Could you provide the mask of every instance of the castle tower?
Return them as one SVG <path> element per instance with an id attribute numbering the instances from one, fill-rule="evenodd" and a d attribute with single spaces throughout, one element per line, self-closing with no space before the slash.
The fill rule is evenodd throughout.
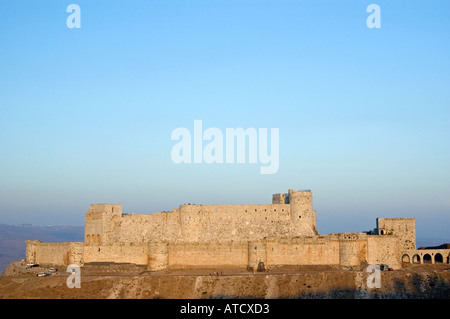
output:
<path id="1" fill-rule="evenodd" d="M 98 245 L 110 243 L 111 239 L 110 236 L 112 229 L 113 225 L 112 221 L 113 217 L 118 216 L 118 217 L 122 216 L 122 204 L 92 204 L 90 208 L 85 216 L 85 245 Z"/>
<path id="2" fill-rule="evenodd" d="M 168 267 L 168 243 L 166 242 L 150 242 L 148 248 L 148 270 L 154 271 L 158 270 L 165 269 Z"/>
<path id="3" fill-rule="evenodd" d="M 296 191 L 290 188 L 288 195 L 288 202 L 290 205 L 290 210 L 291 220 L 296 227 L 298 227 L 299 232 L 303 235 L 318 235 L 317 229 L 316 216 L 316 212 L 313 208 L 313 203 L 312 192 L 308 190 Z"/>
<path id="4" fill-rule="evenodd" d="M 273 194 L 272 199 L 272 204 L 287 204 L 289 203 L 288 200 L 289 199 L 287 195 L 289 194 L 279 193 L 277 194 Z"/>
<path id="5" fill-rule="evenodd" d="M 339 243 L 339 264 L 346 267 L 353 266 L 358 266 L 363 261 L 367 260 L 366 254 L 366 247 L 360 243 L 360 234 L 356 233 L 342 233 L 338 235 Z"/>
<path id="6" fill-rule="evenodd" d="M 253 271 L 264 271 L 264 270 L 267 266 L 267 246 L 265 241 L 252 241 L 248 243 L 248 268 Z"/>
<path id="7" fill-rule="evenodd" d="M 416 248 L 415 220 L 415 218 L 376 218 L 377 226 L 376 230 L 378 235 L 385 235 L 387 236 L 392 235 L 400 237 L 401 249 L 402 252 L 410 250 L 415 250 Z"/>

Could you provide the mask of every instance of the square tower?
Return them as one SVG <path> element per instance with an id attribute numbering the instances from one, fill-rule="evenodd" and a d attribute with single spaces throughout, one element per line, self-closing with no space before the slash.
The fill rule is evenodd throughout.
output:
<path id="1" fill-rule="evenodd" d="M 90 208 L 85 216 L 85 244 L 90 245 L 98 245 L 108 243 L 110 238 L 110 233 L 112 229 L 112 221 L 113 217 L 118 216 L 122 216 L 122 204 L 92 204 Z"/>
<path id="2" fill-rule="evenodd" d="M 382 235 L 387 236 L 391 235 L 398 236 L 400 240 L 402 247 L 401 246 L 402 251 L 413 250 L 417 249 L 416 248 L 415 219 L 416 218 L 377 218 L 377 226 L 376 231 L 377 235 Z"/>

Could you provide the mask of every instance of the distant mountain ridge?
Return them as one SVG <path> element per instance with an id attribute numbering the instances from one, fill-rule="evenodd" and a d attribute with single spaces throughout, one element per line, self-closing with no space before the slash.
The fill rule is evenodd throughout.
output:
<path id="1" fill-rule="evenodd" d="M 419 249 L 450 249 L 450 243 L 446 243 L 438 246 L 422 247 L 417 248 Z"/>
<path id="2" fill-rule="evenodd" d="M 417 238 L 416 241 L 416 245 L 417 249 L 421 249 L 420 248 L 424 249 L 427 247 L 436 247 L 444 245 L 448 245 L 446 244 L 450 243 L 450 238 L 445 238 L 447 239 L 441 238 Z"/>
<path id="3" fill-rule="evenodd" d="M 84 241 L 84 226 L 38 226 L 27 224 L 14 225 L 4 224 L 0 224 L 0 275 L 11 262 L 20 260 L 25 258 L 26 240 L 41 240 L 45 242 L 71 242 L 73 241 L 80 242 Z"/>

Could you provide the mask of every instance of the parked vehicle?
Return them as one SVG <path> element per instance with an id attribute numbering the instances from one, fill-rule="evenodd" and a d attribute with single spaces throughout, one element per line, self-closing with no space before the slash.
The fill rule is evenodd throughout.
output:
<path id="1" fill-rule="evenodd" d="M 41 277 L 50 276 L 50 274 L 45 272 L 40 272 L 36 274 L 36 276 Z"/>
<path id="2" fill-rule="evenodd" d="M 26 264 L 26 268 L 29 268 L 38 267 L 38 264 L 34 262 L 29 262 Z"/>
<path id="3" fill-rule="evenodd" d="M 381 264 L 380 266 L 380 270 L 383 271 L 388 271 L 389 267 L 389 266 L 385 264 Z"/>

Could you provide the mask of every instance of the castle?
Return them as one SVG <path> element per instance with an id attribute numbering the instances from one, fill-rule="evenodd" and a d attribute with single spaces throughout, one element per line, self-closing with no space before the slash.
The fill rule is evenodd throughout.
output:
<path id="1" fill-rule="evenodd" d="M 322 236 L 318 233 L 316 225 L 316 212 L 313 208 L 312 192 L 308 190 L 297 191 L 291 190 L 285 194 L 273 194 L 272 204 L 250 205 L 182 205 L 170 212 L 161 212 L 149 214 L 123 214 L 121 204 L 92 204 L 85 217 L 85 242 L 45 243 L 38 241 L 26 241 L 26 260 L 40 264 L 57 265 L 77 264 L 81 266 L 87 263 L 103 262 L 126 263 L 145 265 L 152 271 L 174 268 L 246 267 L 251 270 L 266 269 L 281 265 L 332 265 L 350 267 L 366 264 L 386 264 L 395 269 L 402 268 L 402 262 L 423 262 L 426 251 L 416 249 L 415 226 L 415 218 L 377 218 L 377 226 L 372 232 L 350 233 L 334 233 Z M 433 263 L 438 260 L 448 263 L 449 250 L 428 252 Z"/>

